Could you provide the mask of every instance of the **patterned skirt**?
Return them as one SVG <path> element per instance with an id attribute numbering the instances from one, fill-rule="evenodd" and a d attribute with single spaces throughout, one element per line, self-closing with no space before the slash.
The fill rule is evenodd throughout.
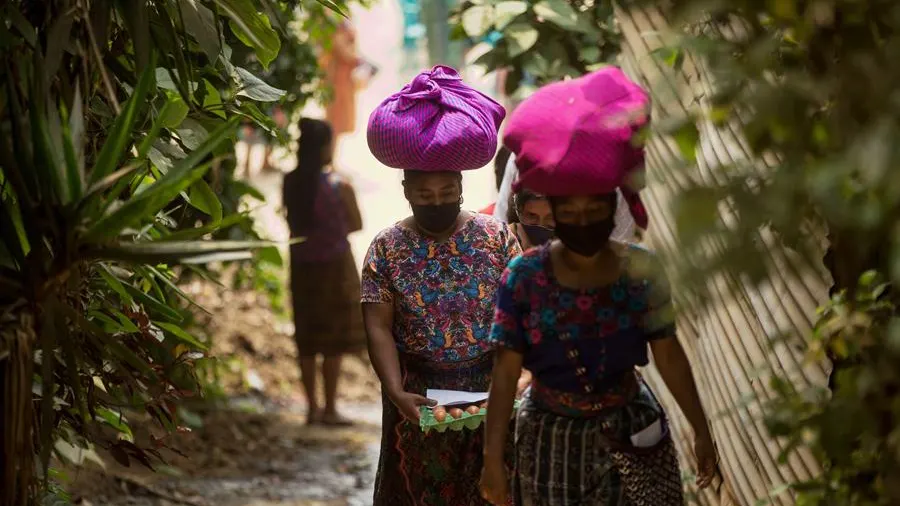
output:
<path id="1" fill-rule="evenodd" d="M 290 283 L 295 330 L 295 338 L 300 356 L 321 354 L 327 356 L 360 352 L 366 348 L 366 338 L 359 299 L 360 287 L 360 278 L 352 253 L 349 249 L 332 261 L 314 262 L 303 261 L 292 256 Z"/>
<path id="2" fill-rule="evenodd" d="M 630 468 L 637 464 L 629 458 L 625 464 L 609 446 L 609 440 L 628 442 L 631 435 L 648 427 L 663 416 L 662 409 L 645 384 L 641 389 L 634 399 L 624 406 L 610 409 L 608 413 L 592 418 L 572 418 L 559 415 L 539 408 L 529 399 L 525 399 L 517 414 L 515 442 L 516 446 L 516 473 L 513 487 L 517 506 L 534 506 L 582 505 L 587 506 L 632 506 L 636 504 L 648 504 L 642 497 L 667 497 L 663 502 L 656 501 L 648 503 L 660 506 L 683 504 L 681 479 L 675 449 L 670 436 L 666 436 L 654 452 L 653 478 L 643 490 L 633 491 L 622 475 L 629 474 L 648 476 L 647 470 Z"/>
<path id="3" fill-rule="evenodd" d="M 474 506 L 489 505 L 480 496 L 479 483 L 483 460 L 483 425 L 476 430 L 451 431 L 423 433 L 419 426 L 404 420 L 392 402 L 383 395 L 383 421 L 381 450 L 375 486 L 374 506 Z M 406 391 L 424 395 L 427 388 L 449 389 L 467 391 L 488 391 L 493 360 L 490 354 L 470 361 L 459 363 L 435 364 L 401 358 L 401 366 Z M 511 437 L 506 455 L 513 456 Z"/>

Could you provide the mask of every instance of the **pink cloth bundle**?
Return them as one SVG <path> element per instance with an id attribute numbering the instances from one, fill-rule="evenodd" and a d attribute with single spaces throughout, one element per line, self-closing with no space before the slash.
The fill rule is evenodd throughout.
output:
<path id="1" fill-rule="evenodd" d="M 648 123 L 650 102 L 647 93 L 616 67 L 607 67 L 577 79 L 559 82 L 541 88 L 521 103 L 509 118 L 503 144 L 515 153 L 519 174 L 514 189 L 524 188 L 550 196 L 563 196 L 608 193 L 620 189 L 637 224 L 643 228 L 647 226 L 646 212 L 636 191 L 627 185 L 632 173 L 643 168 L 644 158 L 643 147 L 635 144 L 635 134 Z"/>

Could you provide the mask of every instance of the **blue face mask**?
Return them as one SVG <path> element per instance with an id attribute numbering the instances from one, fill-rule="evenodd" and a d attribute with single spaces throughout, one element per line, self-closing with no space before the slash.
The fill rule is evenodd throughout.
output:
<path id="1" fill-rule="evenodd" d="M 554 234 L 554 230 L 549 228 L 543 227 L 539 225 L 529 225 L 525 223 L 521 224 L 530 243 L 534 246 L 538 246 L 546 243 L 550 241 Z"/>

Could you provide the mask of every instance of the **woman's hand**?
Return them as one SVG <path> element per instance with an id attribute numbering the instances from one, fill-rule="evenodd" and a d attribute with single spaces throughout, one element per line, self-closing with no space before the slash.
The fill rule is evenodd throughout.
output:
<path id="1" fill-rule="evenodd" d="M 482 471 L 480 483 L 480 490 L 483 498 L 493 505 L 505 505 L 508 503 L 509 491 L 509 485 L 507 471 L 503 461 L 486 460 L 486 458 Z"/>
<path id="2" fill-rule="evenodd" d="M 695 437 L 694 450 L 698 468 L 696 481 L 698 488 L 703 489 L 707 488 L 711 483 L 717 472 L 717 455 L 715 445 L 708 430 Z"/>
<path id="3" fill-rule="evenodd" d="M 421 395 L 404 391 L 393 395 L 389 395 L 390 399 L 395 405 L 403 417 L 412 422 L 418 423 L 421 417 L 419 406 L 435 406 L 437 402 Z"/>
<path id="4" fill-rule="evenodd" d="M 522 369 L 522 372 L 517 382 L 516 399 L 521 399 L 528 387 L 531 385 L 533 377 L 531 373 L 527 369 Z"/>

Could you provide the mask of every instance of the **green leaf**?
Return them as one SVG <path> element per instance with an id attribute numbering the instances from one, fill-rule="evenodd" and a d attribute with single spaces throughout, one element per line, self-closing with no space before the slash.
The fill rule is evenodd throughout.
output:
<path id="1" fill-rule="evenodd" d="M 82 99 L 80 91 L 80 84 L 76 82 L 72 110 L 64 127 L 63 138 L 67 170 L 67 177 L 70 193 L 75 201 L 82 199 L 84 188 L 84 113 Z"/>
<path id="2" fill-rule="evenodd" d="M 205 140 L 209 137 L 209 133 L 205 127 L 197 121 L 191 118 L 185 118 L 177 131 L 178 136 L 184 145 L 190 150 L 195 150 L 199 148 Z"/>
<path id="3" fill-rule="evenodd" d="M 280 268 L 284 266 L 282 256 L 277 247 L 271 246 L 273 247 L 262 248 L 257 253 L 258 260 L 262 263 L 268 263 Z"/>
<path id="4" fill-rule="evenodd" d="M 208 351 L 209 348 L 179 326 L 173 324 L 162 322 L 157 322 L 155 325 L 167 332 L 183 343 L 191 346 L 195 349 L 204 351 Z"/>
<path id="5" fill-rule="evenodd" d="M 17 227 L 13 217 L 16 210 L 13 209 L 14 203 L 11 199 L 2 199 L 0 202 L 0 237 L 5 248 L 12 256 L 18 268 L 21 269 L 25 267 L 25 246 L 27 243 L 27 238 L 23 235 L 24 231 L 20 232 Z"/>
<path id="6" fill-rule="evenodd" d="M 480 37 L 489 31 L 493 24 L 493 9 L 489 6 L 472 6 L 462 12 L 461 19 L 462 26 L 469 37 L 475 38 Z"/>
<path id="7" fill-rule="evenodd" d="M 230 182 L 230 184 L 237 196 L 247 195 L 259 201 L 264 202 L 266 201 L 265 195 L 262 192 L 252 185 L 244 181 L 235 180 Z"/>
<path id="8" fill-rule="evenodd" d="M 191 205 L 208 215 L 212 218 L 214 222 L 219 222 L 222 218 L 223 211 L 221 203 L 215 193 L 203 179 L 199 179 L 190 187 L 189 196 Z"/>
<path id="9" fill-rule="evenodd" d="M 218 89 L 217 89 L 207 80 L 203 80 L 206 92 L 205 93 L 202 106 L 204 111 L 208 112 L 221 118 L 226 119 L 223 103 Z"/>
<path id="10" fill-rule="evenodd" d="M 564 29 L 573 30 L 578 26 L 578 13 L 573 9 L 571 5 L 564 0 L 543 0 L 534 6 L 534 11 L 537 16 Z"/>
<path id="11" fill-rule="evenodd" d="M 32 104 L 28 111 L 31 124 L 35 162 L 34 170 L 43 191 L 47 197 L 54 195 L 57 203 L 66 204 L 70 202 L 69 187 L 65 180 L 66 176 L 63 163 L 59 158 L 59 154 L 52 141 L 47 119 L 41 112 L 41 107 L 37 104 Z"/>
<path id="12" fill-rule="evenodd" d="M 136 333 L 140 331 L 140 330 L 134 323 L 130 318 L 120 311 L 116 309 L 108 309 L 117 319 L 120 325 L 121 330 L 127 333 Z"/>
<path id="13" fill-rule="evenodd" d="M 148 156 L 162 129 L 165 128 L 176 128 L 184 121 L 189 109 L 180 94 L 172 92 L 166 92 L 167 101 L 155 119 L 150 130 L 146 135 L 138 148 L 138 158 L 144 158 Z"/>
<path id="14" fill-rule="evenodd" d="M 99 420 L 104 422 L 119 432 L 133 439 L 133 434 L 124 417 L 121 413 L 105 407 L 101 406 L 95 409 L 96 417 Z"/>
<path id="15" fill-rule="evenodd" d="M 90 183 L 94 184 L 115 171 L 118 167 L 119 161 L 131 142 L 131 137 L 137 118 L 139 109 L 143 107 L 155 79 L 154 66 L 150 65 L 143 72 L 130 98 L 115 122 L 90 174 Z M 155 52 L 151 57 L 151 61 L 155 61 Z"/>
<path id="16" fill-rule="evenodd" d="M 118 9 L 122 18 L 126 24 L 130 35 L 129 40 L 132 42 L 136 68 L 141 69 L 153 68 L 154 57 L 150 32 L 150 4 L 146 2 L 129 0 L 117 0 Z"/>
<path id="17" fill-rule="evenodd" d="M 514 20 L 514 19 L 528 10 L 528 4 L 523 1 L 501 1 L 494 6 L 494 25 L 497 30 L 502 30 Z"/>
<path id="18" fill-rule="evenodd" d="M 280 51 L 281 41 L 276 31 L 272 28 L 268 17 L 257 11 L 251 0 L 216 0 L 223 14 L 230 18 L 229 26 L 236 37 L 249 47 L 254 49 L 258 59 L 264 68 L 268 68 L 269 64 L 273 61 Z"/>
<path id="19" fill-rule="evenodd" d="M 61 63 L 65 50 L 71 43 L 69 39 L 74 18 L 72 11 L 70 11 L 57 18 L 53 23 L 47 35 L 46 51 L 44 58 L 46 75 L 50 77 L 55 76 Z"/>
<path id="20" fill-rule="evenodd" d="M 200 227 L 178 230 L 164 237 L 159 241 L 182 241 L 198 239 L 204 236 L 244 221 L 250 220 L 249 213 L 237 213 L 225 217 L 219 222 Z"/>
<path id="21" fill-rule="evenodd" d="M 124 303 L 130 305 L 133 301 L 133 299 L 125 289 L 122 283 L 109 269 L 106 265 L 102 265 L 98 271 L 102 279 L 108 284 L 110 288 L 118 294 Z"/>
<path id="22" fill-rule="evenodd" d="M 507 41 L 510 58 L 514 58 L 522 54 L 532 48 L 536 44 L 539 37 L 539 33 L 533 26 L 526 24 L 516 24 L 508 28 L 505 32 L 505 37 Z"/>
<path id="23" fill-rule="evenodd" d="M 181 11 L 186 31 L 195 39 L 200 47 L 206 54 L 211 64 L 215 65 L 221 52 L 221 47 L 217 25 L 214 13 L 197 0 L 178 0 L 181 7 Z"/>
<path id="24" fill-rule="evenodd" d="M 163 128 L 175 128 L 181 125 L 189 111 L 189 107 L 184 101 L 180 95 L 171 93 L 167 94 L 167 101 L 160 113 L 158 120 Z"/>
<path id="25" fill-rule="evenodd" d="M 601 55 L 601 51 L 599 47 L 593 46 L 587 46 L 582 48 L 579 52 L 579 58 L 586 64 L 592 64 L 597 62 Z"/>
<path id="26" fill-rule="evenodd" d="M 676 143 L 683 158 L 687 161 L 692 163 L 697 161 L 697 150 L 700 138 L 699 130 L 693 120 L 687 120 L 678 128 L 673 132 L 672 136 Z"/>
<path id="27" fill-rule="evenodd" d="M 170 320 L 178 322 L 182 321 L 183 317 L 176 311 L 163 302 L 159 300 L 130 284 L 124 284 L 125 288 L 136 301 L 144 306 L 145 310 L 154 314 L 157 314 Z"/>
<path id="28" fill-rule="evenodd" d="M 257 101 L 264 102 L 273 102 L 282 98 L 286 93 L 286 91 L 271 86 L 266 83 L 245 69 L 236 66 L 234 77 L 239 89 L 237 94 L 241 96 L 245 96 Z"/>
<path id="29" fill-rule="evenodd" d="M 186 265 L 196 265 L 213 263 L 218 262 L 226 262 L 245 261 L 253 259 L 253 254 L 248 251 L 237 251 L 231 252 L 214 253 L 183 258 L 179 263 Z"/>
<path id="30" fill-rule="evenodd" d="M 31 47 L 35 47 L 37 42 L 37 37 L 35 29 L 23 15 L 18 7 L 12 7 L 5 10 L 4 14 L 7 16 L 12 27 L 15 27 L 18 32 L 22 35 L 25 40 Z"/>
<path id="31" fill-rule="evenodd" d="M 275 243 L 264 241 L 204 241 L 183 240 L 179 241 L 125 242 L 120 244 L 101 247 L 89 250 L 86 254 L 88 257 L 120 260 L 143 263 L 161 263 L 174 264 L 195 257 L 218 253 L 241 252 L 274 246 Z"/>
<path id="32" fill-rule="evenodd" d="M 339 14 L 345 18 L 349 18 L 349 16 L 335 1 L 331 0 L 316 0 L 317 2 L 330 10 Z"/>
<path id="33" fill-rule="evenodd" d="M 208 170 L 210 163 L 196 165 L 227 138 L 231 136 L 240 118 L 235 116 L 211 133 L 201 146 L 176 163 L 157 183 L 139 195 L 133 197 L 115 211 L 96 222 L 83 237 L 86 242 L 98 241 L 114 236 L 125 228 L 151 218 L 161 209 L 199 178 Z"/>

